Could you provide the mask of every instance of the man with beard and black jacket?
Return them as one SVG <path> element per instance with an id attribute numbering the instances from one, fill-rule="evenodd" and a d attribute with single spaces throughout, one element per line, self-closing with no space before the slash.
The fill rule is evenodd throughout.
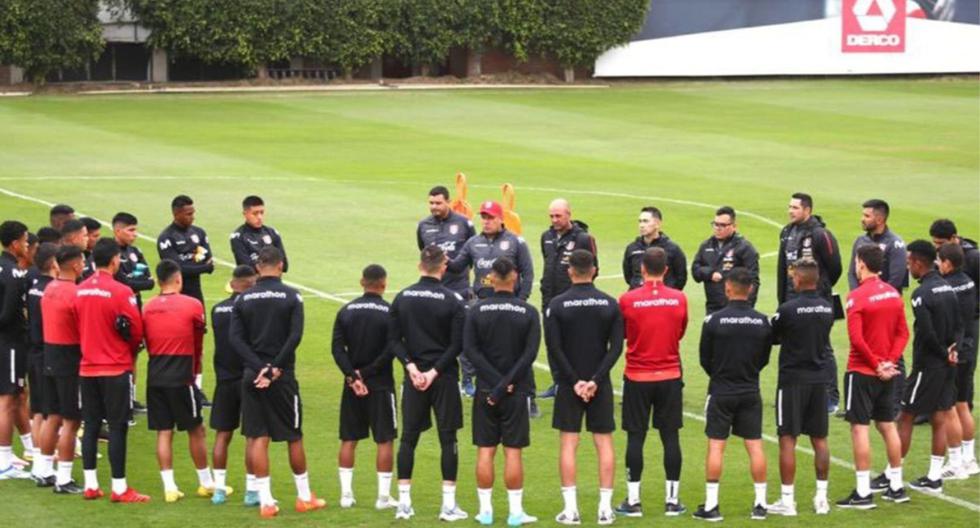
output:
<path id="1" fill-rule="evenodd" d="M 749 301 L 754 306 L 756 301 L 760 284 L 759 273 L 759 254 L 751 243 L 737 232 L 736 213 L 732 207 L 724 206 L 716 211 L 714 220 L 712 221 L 713 235 L 701 244 L 692 264 L 691 275 L 695 282 L 704 283 L 707 315 L 724 307 L 727 303 L 724 290 L 724 278 L 734 267 L 743 267 L 755 276 L 754 285 Z"/>
<path id="2" fill-rule="evenodd" d="M 174 222 L 161 232 L 157 241 L 159 258 L 173 260 L 180 265 L 183 278 L 183 293 L 204 302 L 203 292 L 201 288 L 201 275 L 214 273 L 213 255 L 206 232 L 193 224 L 196 210 L 192 199 L 184 195 L 178 195 L 170 202 Z"/>
<path id="3" fill-rule="evenodd" d="M 428 192 L 428 207 L 430 212 L 429 216 L 419 221 L 416 234 L 419 251 L 427 246 L 434 245 L 439 246 L 447 255 L 450 260 L 455 259 L 467 241 L 476 235 L 472 221 L 450 208 L 450 197 L 449 190 L 443 186 L 435 186 Z M 444 286 L 468 299 L 471 293 L 468 270 L 464 270 L 460 272 L 451 272 L 447 271 L 442 280 Z"/>
<path id="4" fill-rule="evenodd" d="M 842 261 L 837 241 L 819 216 L 813 215 L 813 201 L 810 195 L 803 193 L 794 193 L 791 198 L 788 208 L 789 223 L 781 230 L 777 269 L 777 300 L 780 305 L 798 295 L 792 284 L 791 264 L 802 258 L 809 258 L 816 261 L 821 272 L 816 293 L 833 303 L 833 288 L 842 274 Z M 836 413 L 840 400 L 836 358 L 829 347 L 826 377 L 828 381 L 828 414 Z"/>
<path id="5" fill-rule="evenodd" d="M 687 266 L 686 257 L 682 249 L 665 234 L 661 230 L 663 215 L 657 207 L 648 206 L 641 209 L 638 221 L 640 235 L 626 247 L 622 265 L 624 279 L 630 289 L 641 287 L 644 283 L 641 267 L 643 256 L 646 250 L 652 247 L 660 247 L 666 251 L 668 261 L 667 265 L 668 273 L 664 280 L 665 285 L 682 291 L 687 281 Z"/>
<path id="6" fill-rule="evenodd" d="M 264 224 L 265 205 L 263 200 L 258 196 L 250 195 L 243 200 L 242 207 L 244 223 L 235 230 L 230 236 L 231 249 L 235 259 L 236 265 L 245 265 L 256 266 L 258 255 L 262 248 L 269 246 L 277 247 L 284 254 L 284 262 L 283 271 L 288 273 L 288 262 L 281 237 L 276 229 Z"/>

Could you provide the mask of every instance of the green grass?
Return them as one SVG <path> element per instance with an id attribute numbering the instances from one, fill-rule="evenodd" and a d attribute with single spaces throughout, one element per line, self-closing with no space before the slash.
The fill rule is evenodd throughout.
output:
<path id="1" fill-rule="evenodd" d="M 356 291 L 360 268 L 372 261 L 386 265 L 393 290 L 415 280 L 415 222 L 425 214 L 425 193 L 434 183 L 451 184 L 456 170 L 470 176 L 470 203 L 498 197 L 505 181 L 517 186 L 517 205 L 538 266 L 537 235 L 547 227 L 546 203 L 561 195 L 571 200 L 575 216 L 589 222 L 600 246 L 601 288 L 616 296 L 625 289 L 618 270 L 623 248 L 635 235 L 635 216 L 641 205 L 655 204 L 665 211 L 665 230 L 691 256 L 708 233 L 713 206 L 730 204 L 740 211 L 740 229 L 763 254 L 775 252 L 789 194 L 802 189 L 814 195 L 816 206 L 847 252 L 859 231 L 860 203 L 871 196 L 889 200 L 894 214 L 890 225 L 908 241 L 926 236 L 929 223 L 941 215 L 955 219 L 961 233 L 974 238 L 980 230 L 977 205 L 980 194 L 980 102 L 976 80 L 853 80 L 629 85 L 603 90 L 293 94 L 46 97 L 0 100 L 0 188 L 48 202 L 65 202 L 104 220 L 122 209 L 139 215 L 142 231 L 154 238 L 169 220 L 169 199 L 186 192 L 196 200 L 199 224 L 209 232 L 217 257 L 232 258 L 225 238 L 241 221 L 238 204 L 245 194 L 260 194 L 268 205 L 268 221 L 283 233 L 292 264 L 288 279 L 333 295 Z M 374 512 L 373 446 L 362 444 L 355 481 L 359 505 L 349 512 L 337 509 L 336 436 L 341 378 L 329 355 L 329 336 L 338 302 L 306 295 L 307 325 L 298 365 L 306 412 L 306 444 L 314 490 L 331 503 L 330 510 L 303 517 L 287 509 L 276 524 L 391 525 L 391 514 Z M 2 483 L 0 514 L 10 526 L 106 525 L 116 523 L 169 526 L 200 522 L 219 527 L 253 521 L 258 513 L 239 506 L 244 479 L 241 464 L 231 466 L 228 482 L 237 488 L 231 504 L 219 508 L 194 497 L 175 505 L 164 504 L 150 433 L 142 417 L 130 435 L 129 479 L 133 486 L 154 496 L 150 505 L 126 507 L 53 496 L 22 483 Z M 977 526 L 977 512 L 916 493 L 906 506 L 883 505 L 870 514 L 835 510 L 830 517 L 814 517 L 809 506 L 814 487 L 810 456 L 800 453 L 797 487 L 801 516 L 798 520 L 769 519 L 769 524 L 822 526 L 867 521 L 895 526 Z M 532 423 L 532 445 L 526 452 L 525 506 L 547 526 L 561 507 L 557 469 L 558 434 L 550 428 L 551 402 L 544 402 L 545 417 Z M 752 492 L 744 450 L 735 442 L 728 450 L 720 500 L 729 525 L 747 525 Z M 438 446 L 434 434 L 426 434 L 419 446 L 414 491 L 418 526 L 434 522 L 439 503 Z M 681 350 L 687 367 L 684 409 L 700 414 L 707 381 L 695 362 L 704 297 L 699 284 L 688 285 L 692 323 Z M 703 500 L 704 424 L 687 418 L 681 439 L 685 457 L 681 496 L 690 509 Z M 692 526 L 691 517 L 664 521 L 659 516 L 663 492 L 660 441 L 650 435 L 644 484 L 647 520 L 619 519 L 619 526 L 639 526 L 650 522 Z M 598 492 L 592 443 L 583 441 L 580 458 L 580 506 L 586 523 L 593 523 Z M 459 502 L 471 514 L 477 512 L 468 417 L 460 434 Z M 47 206 L 0 193 L 0 217 L 22 219 L 34 228 L 46 222 Z M 295 497 L 283 447 L 273 448 L 273 493 L 288 506 Z M 929 429 L 917 428 L 906 468 L 907 479 L 926 472 Z M 175 470 L 183 491 L 194 491 L 197 482 L 182 439 L 177 439 Z M 759 308 L 770 313 L 775 307 L 775 258 L 762 261 L 763 280 Z M 848 462 L 851 456 L 847 424 L 834 418 L 830 437 L 833 456 Z M 980 479 L 946 484 L 946 495 L 980 504 Z M 772 409 L 776 368 L 764 371 L 765 431 L 775 433 Z M 853 472 L 835 465 L 831 474 L 831 498 L 843 497 L 853 486 Z M 222 267 L 204 282 L 209 306 L 221 299 L 229 270 Z M 624 496 L 624 434 L 617 433 L 617 502 Z M 779 481 L 775 446 L 768 442 L 770 500 L 777 499 Z M 837 325 L 832 336 L 842 369 L 848 351 L 843 325 Z M 498 480 L 495 504 L 500 519 L 506 512 L 506 496 Z M 874 439 L 875 469 L 883 465 L 882 444 Z M 155 262 L 154 245 L 141 240 L 142 250 Z M 241 438 L 233 443 L 232 460 L 241 460 Z M 102 459 L 99 477 L 108 484 L 108 462 Z M 209 392 L 214 381 L 209 370 L 204 381 Z"/>

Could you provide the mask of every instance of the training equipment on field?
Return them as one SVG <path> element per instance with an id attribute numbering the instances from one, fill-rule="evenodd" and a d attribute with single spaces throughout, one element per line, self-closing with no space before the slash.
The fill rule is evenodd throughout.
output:
<path id="1" fill-rule="evenodd" d="M 522 236 L 522 227 L 520 217 L 516 212 L 516 195 L 514 185 L 507 183 L 502 186 L 502 192 L 503 198 L 501 202 L 504 210 L 504 224 L 506 228 L 518 236 Z"/>
<path id="2" fill-rule="evenodd" d="M 467 179 L 464 173 L 458 172 L 456 175 L 456 191 L 455 198 L 451 199 L 450 206 L 451 210 L 464 216 L 469 219 L 473 219 L 473 210 L 467 200 L 468 188 Z"/>

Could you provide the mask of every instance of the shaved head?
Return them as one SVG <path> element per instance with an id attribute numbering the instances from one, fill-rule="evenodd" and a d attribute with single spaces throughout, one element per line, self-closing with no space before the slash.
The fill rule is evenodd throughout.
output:
<path id="1" fill-rule="evenodd" d="M 569 202 L 561 197 L 552 201 L 549 205 L 549 216 L 552 227 L 559 232 L 564 232 L 571 228 L 571 212 Z"/>

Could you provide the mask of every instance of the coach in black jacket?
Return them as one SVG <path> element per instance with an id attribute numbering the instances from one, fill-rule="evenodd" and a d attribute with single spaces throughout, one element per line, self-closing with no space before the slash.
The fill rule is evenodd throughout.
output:
<path id="1" fill-rule="evenodd" d="M 760 284 L 759 273 L 759 254 L 751 243 L 737 232 L 736 214 L 733 208 L 726 206 L 717 209 L 712 225 L 714 234 L 701 244 L 692 264 L 691 275 L 695 282 L 704 283 L 706 303 L 706 313 L 710 314 L 724 307 L 727 303 L 724 290 L 724 279 L 733 268 L 740 267 L 747 269 L 754 277 L 752 291 L 749 298 L 750 305 L 755 305 Z"/>
<path id="2" fill-rule="evenodd" d="M 648 206 L 641 209 L 638 221 L 640 234 L 635 240 L 626 247 L 623 259 L 623 276 L 630 289 L 635 289 L 643 285 L 644 281 L 641 271 L 641 264 L 643 255 L 647 249 L 654 247 L 661 247 L 667 254 L 667 261 L 668 270 L 663 284 L 682 291 L 687 281 L 687 266 L 686 257 L 682 249 L 661 231 L 662 219 L 662 212 L 656 207 Z"/>

